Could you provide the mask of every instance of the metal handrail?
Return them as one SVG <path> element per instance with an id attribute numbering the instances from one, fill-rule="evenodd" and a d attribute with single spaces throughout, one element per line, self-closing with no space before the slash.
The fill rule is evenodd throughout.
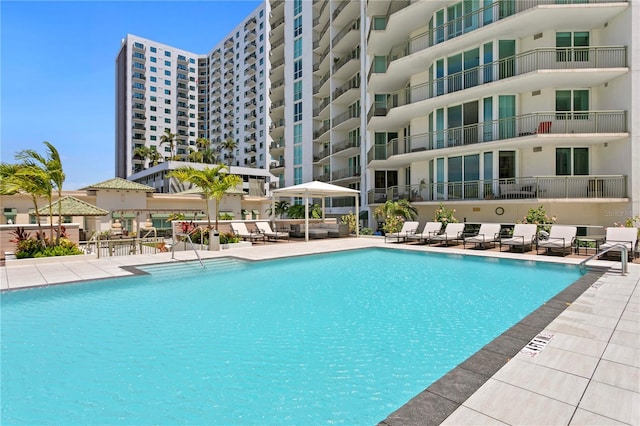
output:
<path id="1" fill-rule="evenodd" d="M 179 234 L 177 233 L 173 236 L 185 237 L 188 241 L 198 260 L 202 267 L 205 268 L 205 266 L 202 261 L 201 258 L 194 245 L 189 234 L 190 233 L 181 233 Z M 174 249 L 176 245 L 174 241 L 172 244 L 171 250 L 172 254 L 171 260 L 175 260 L 175 253 Z"/>
<path id="2" fill-rule="evenodd" d="M 579 266 L 582 270 L 586 268 L 586 263 L 591 260 L 600 256 L 614 249 L 621 249 L 621 275 L 628 275 L 628 249 L 626 245 L 622 244 L 615 244 L 600 252 L 597 252 L 581 262 L 580 262 Z"/>

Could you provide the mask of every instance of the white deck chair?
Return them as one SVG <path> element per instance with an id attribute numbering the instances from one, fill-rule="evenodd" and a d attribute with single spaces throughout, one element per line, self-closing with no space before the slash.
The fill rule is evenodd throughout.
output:
<path id="1" fill-rule="evenodd" d="M 445 243 L 445 246 L 448 246 L 450 241 L 457 242 L 463 239 L 463 233 L 465 225 L 464 223 L 448 223 L 444 231 L 438 235 L 436 235 L 431 238 L 431 242 L 436 243 Z"/>
<path id="2" fill-rule="evenodd" d="M 385 242 L 386 244 L 387 238 L 392 239 L 396 239 L 396 242 L 405 241 L 408 235 L 412 235 L 416 233 L 420 222 L 410 221 L 406 221 L 403 225 L 402 229 L 398 232 L 385 234 Z"/>
<path id="3" fill-rule="evenodd" d="M 437 235 L 441 231 L 442 227 L 442 222 L 426 222 L 424 228 L 420 233 L 416 233 L 412 235 L 409 235 L 405 238 L 408 240 L 417 240 L 420 244 L 429 242 L 433 236 Z"/>
<path id="4" fill-rule="evenodd" d="M 259 240 L 265 241 L 265 236 L 258 232 L 249 232 L 244 222 L 231 222 L 230 224 L 231 228 L 235 235 L 245 240 L 251 241 L 251 242 Z"/>
<path id="5" fill-rule="evenodd" d="M 516 224 L 514 227 L 513 233 L 511 237 L 500 240 L 500 251 L 503 245 L 508 245 L 510 250 L 514 247 L 520 247 L 523 253 L 527 247 L 532 248 L 533 244 L 534 244 L 537 231 L 537 224 Z"/>
<path id="6" fill-rule="evenodd" d="M 637 241 L 638 229 L 629 227 L 630 228 L 616 227 L 608 227 L 606 230 L 605 242 L 599 245 L 598 250 L 600 252 L 610 248 L 612 251 L 621 252 L 622 248 L 618 245 L 623 245 L 627 247 L 629 259 L 634 259 Z"/>
<path id="7" fill-rule="evenodd" d="M 267 222 L 256 222 L 256 225 L 260 233 L 264 235 L 267 239 L 275 241 L 279 239 L 284 239 L 289 240 L 289 232 L 277 231 L 273 231 L 269 223 Z"/>
<path id="8" fill-rule="evenodd" d="M 538 238 L 536 246 L 536 253 L 538 253 L 539 248 L 544 248 L 547 253 L 557 250 L 562 252 L 564 254 L 570 253 L 574 245 L 575 238 L 577 233 L 577 227 L 572 226 L 552 225 L 548 238 L 544 239 Z"/>
<path id="9" fill-rule="evenodd" d="M 482 223 L 477 235 L 463 238 L 463 244 L 466 249 L 466 244 L 469 243 L 475 244 L 475 247 L 487 248 L 487 245 L 490 244 L 494 246 L 496 241 L 498 241 L 501 227 L 501 224 L 491 223 Z"/>

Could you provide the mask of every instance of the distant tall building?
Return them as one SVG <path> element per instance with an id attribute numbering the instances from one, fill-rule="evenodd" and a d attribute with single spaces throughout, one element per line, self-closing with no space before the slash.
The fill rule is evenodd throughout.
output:
<path id="1" fill-rule="evenodd" d="M 126 35 L 116 60 L 116 176 L 125 178 L 142 171 L 157 162 L 173 160 L 189 162 L 221 162 L 235 166 L 262 168 L 267 167 L 267 133 L 266 40 L 268 23 L 264 22 L 264 3 L 250 15 L 206 55 L 186 51 L 132 35 Z M 161 143 L 166 130 L 176 136 L 173 144 Z M 219 149 L 224 142 L 230 140 L 237 142 L 234 150 Z M 209 140 L 210 145 L 198 143 L 205 138 Z"/>

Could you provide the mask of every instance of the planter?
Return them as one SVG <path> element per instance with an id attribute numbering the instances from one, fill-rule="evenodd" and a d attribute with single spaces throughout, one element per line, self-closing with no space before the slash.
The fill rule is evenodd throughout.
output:
<path id="1" fill-rule="evenodd" d="M 83 255 L 56 256 L 36 258 L 32 258 L 16 259 L 14 255 L 13 259 L 6 257 L 6 263 L 11 264 L 30 265 L 43 264 L 59 262 L 80 261 L 90 260 L 97 259 L 97 254 L 85 254 Z"/>
<path id="2" fill-rule="evenodd" d="M 210 230 L 209 233 L 209 251 L 219 251 L 220 249 L 220 241 L 219 232 L 215 230 Z"/>

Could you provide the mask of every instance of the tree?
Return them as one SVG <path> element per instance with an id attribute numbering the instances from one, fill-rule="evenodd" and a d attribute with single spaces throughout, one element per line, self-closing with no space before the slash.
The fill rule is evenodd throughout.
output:
<path id="1" fill-rule="evenodd" d="M 383 228 L 386 233 L 399 231 L 406 220 L 411 220 L 416 218 L 418 214 L 416 209 L 412 206 L 408 200 L 402 199 L 397 201 L 387 200 L 385 204 L 378 206 L 374 211 L 374 215 L 377 217 L 381 217 L 384 219 L 385 223 Z"/>
<path id="2" fill-rule="evenodd" d="M 214 199 L 216 211 L 215 226 L 215 230 L 218 231 L 218 217 L 219 205 L 226 192 L 242 184 L 242 177 L 225 173 L 228 167 L 224 165 L 216 165 L 211 168 L 207 167 L 201 170 L 188 166 L 184 166 L 177 169 L 168 174 L 169 177 L 173 177 L 182 182 L 187 182 L 201 189 L 207 201 L 206 206 L 206 211 L 209 229 L 211 229 L 211 223 L 208 200 Z"/>
<path id="3" fill-rule="evenodd" d="M 46 196 L 51 193 L 51 181 L 48 176 L 42 169 L 22 164 L 14 164 L 0 163 L 0 194 L 5 195 L 10 195 L 21 194 L 29 196 L 34 204 L 35 214 L 39 219 L 38 197 Z M 39 220 L 37 220 L 38 232 L 38 236 L 44 246 L 44 234 Z"/>
<path id="4" fill-rule="evenodd" d="M 146 161 L 151 159 L 151 153 L 152 149 L 150 147 L 144 146 L 140 146 L 133 149 L 133 157 L 144 161 L 145 163 L 144 169 L 145 168 L 147 168 L 146 163 Z"/>
<path id="5" fill-rule="evenodd" d="M 278 217 L 281 218 L 283 214 L 287 213 L 287 212 L 289 208 L 289 202 L 285 200 L 280 200 L 282 201 L 276 201 L 274 204 L 274 210 L 272 213 L 272 209 L 270 206 L 266 211 L 266 213 L 270 216 L 273 214 Z"/>
<path id="6" fill-rule="evenodd" d="M 157 166 L 162 158 L 162 155 L 154 148 L 150 148 L 149 152 L 148 157 L 150 161 L 153 166 Z"/>
<path id="7" fill-rule="evenodd" d="M 237 141 L 232 138 L 228 138 L 228 139 L 220 143 L 220 146 L 221 150 L 224 150 L 228 152 L 228 165 L 231 166 L 231 163 L 234 158 L 234 153 L 238 146 L 238 145 Z"/>
<path id="8" fill-rule="evenodd" d="M 170 158 L 173 159 L 175 155 L 174 152 L 176 138 L 176 134 L 171 133 L 171 130 L 165 127 L 164 134 L 161 136 L 159 145 L 161 146 L 165 144 L 169 145 L 170 151 Z"/>
<path id="9" fill-rule="evenodd" d="M 29 149 L 21 151 L 16 154 L 16 159 L 23 160 L 24 164 L 27 166 L 41 169 L 49 179 L 50 183 L 50 189 L 47 198 L 51 207 L 52 203 L 52 193 L 55 189 L 60 201 L 62 197 L 62 189 L 64 181 L 66 177 L 63 171 L 61 159 L 58 150 L 50 143 L 46 141 L 44 143 L 48 149 L 46 158 L 34 150 Z M 58 245 L 60 237 L 62 233 L 62 224 L 61 203 L 58 203 L 58 229 L 56 239 L 56 245 Z M 49 213 L 51 230 L 51 241 L 53 241 L 53 212 L 51 208 Z"/>

